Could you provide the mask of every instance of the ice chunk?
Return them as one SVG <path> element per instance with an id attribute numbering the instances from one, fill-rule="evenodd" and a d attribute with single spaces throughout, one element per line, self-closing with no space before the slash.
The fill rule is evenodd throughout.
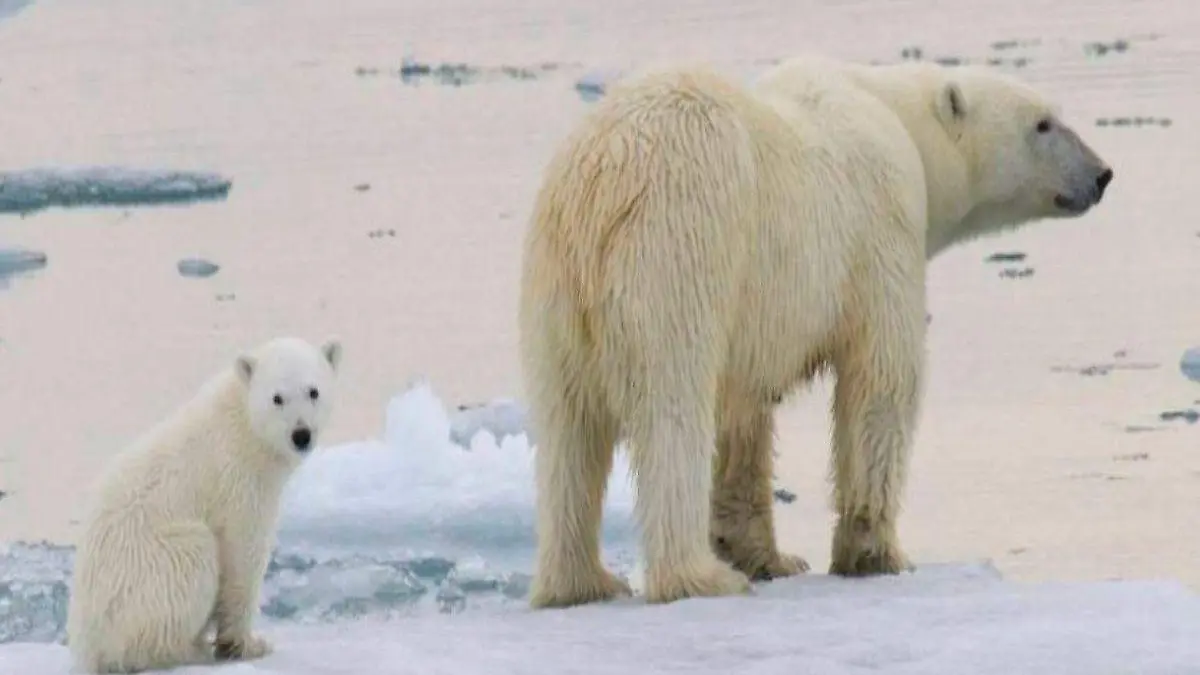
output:
<path id="1" fill-rule="evenodd" d="M 322 557 L 284 548 L 275 550 L 265 575 L 260 604 L 262 615 L 269 620 L 303 623 L 331 622 L 362 617 L 383 618 L 503 607 L 525 597 L 530 583 L 527 573 L 498 570 L 479 559 L 460 562 L 437 556 L 400 559 L 354 554 L 338 557 Z M 41 544 L 14 544 L 0 552 L 0 644 L 12 642 L 63 642 L 74 552 L 72 547 Z"/>
<path id="2" fill-rule="evenodd" d="M 589 103 L 597 101 L 603 97 L 606 92 L 607 86 L 607 79 L 602 73 L 588 73 L 579 79 L 575 84 L 575 88 L 583 101 Z"/>
<path id="3" fill-rule="evenodd" d="M 1180 366 L 1182 372 L 1187 378 L 1200 383 L 1200 347 L 1193 347 L 1185 351 L 1181 359 Z"/>
<path id="4" fill-rule="evenodd" d="M 178 261 L 177 266 L 178 271 L 183 277 L 200 278 L 206 278 L 214 275 L 219 271 L 220 266 L 210 261 L 199 258 L 186 258 Z"/>
<path id="5" fill-rule="evenodd" d="M 41 542 L 33 544 L 17 544 L 0 548 L 0 643 L 16 641 L 54 641 L 63 639 L 69 592 L 69 582 L 73 548 Z M 1 667 L 0 672 L 10 672 Z"/>
<path id="6" fill-rule="evenodd" d="M 493 414 L 505 420 L 503 440 L 497 443 L 491 433 L 475 433 L 466 451 L 453 441 L 455 420 L 426 382 L 418 381 L 388 404 L 384 439 L 319 450 L 303 465 L 286 489 L 280 529 L 280 543 L 323 550 L 365 550 L 407 557 L 430 552 L 453 557 L 479 553 L 491 562 L 524 567 L 533 559 L 535 511 L 531 447 L 510 421 L 516 418 L 516 403 Z M 625 455 L 619 451 L 610 481 L 605 505 L 604 537 L 611 556 L 629 563 L 635 552 L 632 487 Z"/>
<path id="7" fill-rule="evenodd" d="M 450 416 L 450 437 L 453 442 L 465 448 L 470 448 L 475 435 L 481 431 L 489 432 L 496 442 L 502 442 L 509 436 L 517 437 L 524 434 L 529 445 L 537 445 L 531 430 L 526 428 L 526 409 L 519 403 L 510 399 L 499 399 L 486 404 L 467 406 L 459 406 L 457 411 Z"/>
<path id="8" fill-rule="evenodd" d="M 44 252 L 13 248 L 0 248 L 0 288 L 4 287 L 8 278 L 20 274 L 40 270 L 46 266 L 48 259 Z"/>
<path id="9" fill-rule="evenodd" d="M 0 20 L 7 19 L 17 14 L 30 5 L 33 4 L 33 0 L 0 0 Z"/>
<path id="10" fill-rule="evenodd" d="M 144 205 L 225 199 L 233 181 L 217 174 L 185 171 L 141 169 L 121 167 L 100 166 L 72 168 L 42 168 L 0 173 L 0 213 L 28 213 L 54 206 L 67 207 L 110 205 Z"/>

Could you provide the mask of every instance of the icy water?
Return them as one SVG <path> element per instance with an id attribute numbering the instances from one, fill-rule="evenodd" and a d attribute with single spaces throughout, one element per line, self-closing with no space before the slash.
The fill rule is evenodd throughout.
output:
<path id="1" fill-rule="evenodd" d="M 416 374 L 427 376 L 450 409 L 520 394 L 515 349 L 515 303 L 521 238 L 542 168 L 556 145 L 616 74 L 666 61 L 700 60 L 746 78 L 786 55 L 809 50 L 862 60 L 930 59 L 987 64 L 1025 78 L 1060 101 L 1067 118 L 1117 170 L 1104 205 L 1082 220 L 1044 225 L 949 252 L 930 268 L 930 377 L 902 530 L 910 554 L 919 561 L 993 559 L 1006 576 L 1024 580 L 1171 578 L 1200 587 L 1200 540 L 1190 535 L 1200 504 L 1200 395 L 1186 351 L 1200 344 L 1197 115 L 1200 111 L 1200 15 L 1188 0 L 783 2 L 518 0 L 170 1 L 0 0 L 0 171 L 124 169 L 193 173 L 232 181 L 219 200 L 190 205 L 92 207 L 73 202 L 0 214 L 0 249 L 38 261 L 0 278 L 0 540 L 71 546 L 88 485 L 113 452 L 188 396 L 242 347 L 276 334 L 341 335 L 347 351 L 344 394 L 328 437 L 334 483 L 299 482 L 296 523 L 369 523 L 329 551 L 313 551 L 285 527 L 263 610 L 285 621 L 389 611 L 442 611 L 519 597 L 532 550 L 532 501 L 524 441 L 500 440 L 494 462 L 449 461 L 473 424 L 469 415 L 405 446 L 408 460 L 389 473 L 361 456 L 363 443 L 391 423 L 385 405 Z M 779 507 L 780 540 L 822 569 L 828 561 L 826 385 L 781 408 L 778 472 L 791 500 Z M 18 547 L 0 562 L 0 639 L 49 640 L 59 636 L 69 549 Z M 608 551 L 619 568 L 630 569 L 627 498 L 615 489 Z M 362 485 L 392 501 L 355 502 Z"/>

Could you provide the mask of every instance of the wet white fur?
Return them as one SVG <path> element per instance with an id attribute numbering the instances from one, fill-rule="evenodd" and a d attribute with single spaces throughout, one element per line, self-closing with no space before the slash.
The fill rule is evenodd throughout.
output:
<path id="1" fill-rule="evenodd" d="M 646 563 L 647 601 L 745 592 L 748 577 L 787 576 L 808 568 L 802 559 L 776 549 L 771 491 L 773 406 L 826 367 L 837 372 L 831 469 L 837 520 L 831 571 L 842 574 L 893 573 L 909 566 L 895 532 L 919 407 L 923 367 L 926 260 L 955 243 L 1038 219 L 1070 216 L 1053 203 L 1058 194 L 1092 205 L 1097 178 L 1107 167 L 1058 117 L 1053 106 L 1025 84 L 992 71 L 919 64 L 871 67 L 812 57 L 785 61 L 748 88 L 702 69 L 664 70 L 616 86 L 562 146 L 547 168 L 525 244 L 520 304 L 520 342 L 526 393 L 540 443 L 537 450 L 538 556 L 531 601 L 534 607 L 573 605 L 628 593 L 628 587 L 602 567 L 599 548 L 601 505 L 615 441 L 629 439 Z"/>
<path id="2" fill-rule="evenodd" d="M 301 425 L 311 430 L 315 447 L 318 432 L 326 425 L 334 395 L 335 373 L 342 352 L 338 342 L 330 340 L 319 348 L 299 339 L 279 337 L 238 358 L 201 388 L 195 397 L 116 457 L 100 478 L 77 550 L 68 620 L 68 643 L 76 669 L 85 672 L 131 672 L 214 661 L 214 644 L 234 657 L 248 659 L 268 654 L 271 646 L 251 632 L 264 571 L 272 548 L 281 489 L 304 456 L 292 446 L 291 431 Z M 277 393 L 285 400 L 281 407 L 272 400 Z M 319 392 L 316 401 L 309 394 L 313 387 Z M 215 627 L 215 642 L 207 633 Z"/>

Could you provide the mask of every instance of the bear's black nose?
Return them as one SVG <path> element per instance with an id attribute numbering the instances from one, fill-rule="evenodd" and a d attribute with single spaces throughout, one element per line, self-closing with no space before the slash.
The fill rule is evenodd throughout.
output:
<path id="1" fill-rule="evenodd" d="M 1103 196 L 1105 190 L 1112 180 L 1114 176 L 1114 171 L 1110 167 L 1100 174 L 1096 179 L 1096 185 L 1098 192 L 1098 197 Z"/>
<path id="2" fill-rule="evenodd" d="M 312 440 L 310 430 L 306 428 L 298 428 L 292 432 L 291 438 L 294 445 L 297 449 L 302 451 L 307 450 Z"/>

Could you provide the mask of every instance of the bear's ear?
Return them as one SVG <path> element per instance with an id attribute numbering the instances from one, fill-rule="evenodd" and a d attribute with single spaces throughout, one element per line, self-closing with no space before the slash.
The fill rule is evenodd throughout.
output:
<path id="1" fill-rule="evenodd" d="M 256 359 L 252 356 L 248 354 L 242 354 L 235 359 L 235 370 L 239 377 L 243 382 L 248 384 L 251 380 L 256 366 Z"/>
<path id="2" fill-rule="evenodd" d="M 320 347 L 322 354 L 335 372 L 338 370 L 342 354 L 342 348 L 339 340 L 335 339 L 330 339 L 323 343 Z"/>
<path id="3" fill-rule="evenodd" d="M 949 128 L 956 124 L 966 117 L 967 111 L 967 104 L 961 88 L 956 82 L 950 81 L 943 85 L 938 97 L 938 113 L 944 125 Z"/>

